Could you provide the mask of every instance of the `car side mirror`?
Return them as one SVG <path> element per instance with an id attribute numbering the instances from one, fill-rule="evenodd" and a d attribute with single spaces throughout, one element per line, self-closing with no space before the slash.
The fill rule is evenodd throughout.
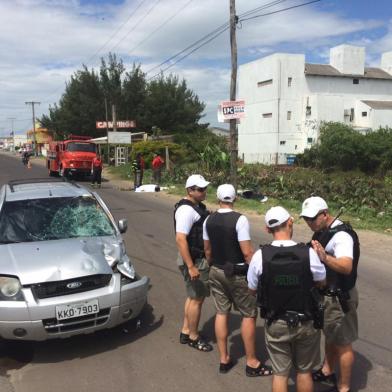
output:
<path id="1" fill-rule="evenodd" d="M 127 224 L 127 219 L 120 219 L 118 222 L 118 226 L 120 233 L 124 233 L 126 232 L 128 227 Z"/>

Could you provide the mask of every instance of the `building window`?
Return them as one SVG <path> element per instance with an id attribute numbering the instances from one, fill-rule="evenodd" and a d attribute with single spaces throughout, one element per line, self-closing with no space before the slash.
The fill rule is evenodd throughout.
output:
<path id="1" fill-rule="evenodd" d="M 353 84 L 359 84 L 359 79 L 355 78 L 353 80 Z"/>
<path id="2" fill-rule="evenodd" d="M 311 106 L 306 106 L 306 116 L 311 116 Z"/>
<path id="3" fill-rule="evenodd" d="M 287 120 L 291 120 L 291 117 L 292 113 L 293 112 L 289 111 L 287 113 Z"/>
<path id="4" fill-rule="evenodd" d="M 266 85 L 271 85 L 273 83 L 273 79 L 268 79 L 270 80 L 265 80 L 257 83 L 257 86 L 259 87 L 268 86 Z"/>
<path id="5" fill-rule="evenodd" d="M 280 141 L 280 145 L 285 145 L 286 143 L 286 141 Z"/>
<path id="6" fill-rule="evenodd" d="M 288 77 L 288 87 L 291 87 L 292 83 L 292 77 Z"/>
<path id="7" fill-rule="evenodd" d="M 307 143 L 309 144 L 313 143 L 313 138 L 309 137 L 307 139 Z"/>
<path id="8" fill-rule="evenodd" d="M 366 112 L 362 112 L 362 117 L 367 117 L 367 112 L 365 111 Z"/>
<path id="9" fill-rule="evenodd" d="M 263 113 L 263 118 L 271 118 L 272 117 L 272 113 Z"/>

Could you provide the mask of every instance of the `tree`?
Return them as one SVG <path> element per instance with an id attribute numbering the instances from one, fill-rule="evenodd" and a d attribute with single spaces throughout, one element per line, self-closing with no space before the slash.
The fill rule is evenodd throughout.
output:
<path id="1" fill-rule="evenodd" d="M 93 70 L 89 71 L 85 65 L 82 70 L 77 71 L 66 85 L 65 91 L 60 100 L 59 104 L 49 108 L 49 115 L 43 115 L 40 121 L 42 126 L 55 131 L 57 138 L 65 138 L 68 134 L 72 134 L 95 136 L 95 122 L 98 118 L 102 118 L 104 108 L 102 100 L 102 93 L 98 76 Z"/>
<path id="2" fill-rule="evenodd" d="M 171 75 L 164 77 L 162 74 L 159 78 L 150 82 L 147 89 L 146 108 L 146 127 L 150 129 L 153 126 L 158 126 L 164 133 L 191 132 L 194 130 L 202 116 L 205 106 L 194 92 L 188 88 L 185 80 L 179 82 L 178 77 Z"/>

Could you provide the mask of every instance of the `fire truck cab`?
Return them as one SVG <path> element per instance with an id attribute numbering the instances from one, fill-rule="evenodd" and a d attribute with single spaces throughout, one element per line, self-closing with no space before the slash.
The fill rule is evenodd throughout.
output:
<path id="1" fill-rule="evenodd" d="M 96 158 L 96 145 L 90 141 L 92 137 L 82 136 L 70 135 L 69 139 L 64 141 L 56 141 L 50 142 L 47 158 L 47 168 L 50 176 L 58 175 L 64 177 L 68 177 L 74 175 L 82 175 L 87 176 L 91 174 L 92 161 L 95 156 Z"/>

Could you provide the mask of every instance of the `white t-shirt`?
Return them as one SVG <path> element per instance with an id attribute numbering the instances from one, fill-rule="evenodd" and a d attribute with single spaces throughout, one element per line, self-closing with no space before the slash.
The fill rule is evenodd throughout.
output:
<path id="1" fill-rule="evenodd" d="M 236 228 L 237 236 L 239 242 L 244 241 L 250 240 L 250 229 L 248 219 L 243 215 L 241 215 L 238 220 L 236 224 Z M 203 240 L 209 240 L 208 231 L 207 233 L 206 224 L 208 217 L 207 218 L 203 224 Z M 232 209 L 226 208 L 225 208 L 218 209 L 217 213 L 228 213 L 233 211 Z"/>
<path id="2" fill-rule="evenodd" d="M 353 253 L 354 243 L 352 238 L 347 232 L 341 231 L 336 233 L 328 243 L 325 248 L 326 252 L 333 256 L 337 258 L 344 257 L 348 257 L 353 259 Z M 337 220 L 332 224 L 331 229 L 343 223 L 341 220 Z"/>
<path id="3" fill-rule="evenodd" d="M 176 227 L 176 233 L 182 233 L 188 235 L 190 232 L 194 223 L 198 221 L 201 217 L 195 210 L 192 206 L 186 205 L 181 205 L 176 211 L 175 215 Z"/>
<path id="4" fill-rule="evenodd" d="M 253 290 L 257 289 L 259 278 L 262 274 L 263 266 L 262 257 L 262 253 L 260 249 L 253 255 L 250 263 L 247 276 L 248 283 L 248 287 Z M 326 271 L 324 266 L 321 262 L 315 251 L 311 248 L 309 248 L 310 268 L 315 282 L 324 280 L 326 277 Z M 282 240 L 280 241 L 273 241 L 270 245 L 278 247 L 282 246 L 286 247 L 296 245 L 296 242 L 289 240 Z"/>

